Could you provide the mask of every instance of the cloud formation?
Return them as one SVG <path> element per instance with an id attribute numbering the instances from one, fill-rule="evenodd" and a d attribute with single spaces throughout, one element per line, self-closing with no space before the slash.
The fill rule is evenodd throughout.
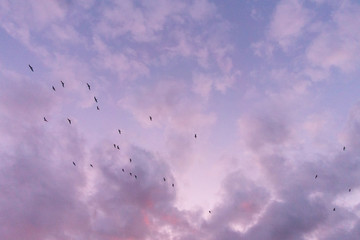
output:
<path id="1" fill-rule="evenodd" d="M 358 95 L 359 39 L 360 7 L 359 2 L 348 0 L 342 2 L 311 0 L 271 1 L 266 5 L 258 1 L 226 2 L 201 0 L 149 2 L 145 1 L 0 1 L 0 37 L 2 44 L 0 63 L 0 239 L 77 239 L 127 240 L 154 239 L 194 240 L 237 239 L 259 240 L 264 239 L 357 239 L 359 235 L 359 163 L 360 108 Z"/>

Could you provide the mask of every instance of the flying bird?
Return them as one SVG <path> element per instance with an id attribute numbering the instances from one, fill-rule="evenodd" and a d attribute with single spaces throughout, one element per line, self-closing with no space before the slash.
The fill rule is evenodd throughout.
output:
<path id="1" fill-rule="evenodd" d="M 317 174 L 315 177 L 315 180 L 318 176 Z"/>
<path id="2" fill-rule="evenodd" d="M 47 122 L 49 121 L 44 117 L 44 121 Z"/>
<path id="3" fill-rule="evenodd" d="M 335 208 L 333 208 L 333 211 L 335 211 Z"/>
<path id="4" fill-rule="evenodd" d="M 137 175 L 134 175 L 136 179 L 137 179 Z"/>
<path id="5" fill-rule="evenodd" d="M 91 167 L 94 167 L 92 166 L 94 165 L 90 164 Z"/>
<path id="6" fill-rule="evenodd" d="M 122 168 L 123 173 L 124 172 L 124 168 Z"/>
<path id="7" fill-rule="evenodd" d="M 210 215 L 211 213 L 211 211 L 209 210 Z"/>
<path id="8" fill-rule="evenodd" d="M 30 64 L 28 65 L 31 71 L 34 72 L 33 68 Z"/>
<path id="9" fill-rule="evenodd" d="M 132 160 L 132 159 L 130 158 L 129 160 L 131 164 Z"/>
<path id="10" fill-rule="evenodd" d="M 90 86 L 88 82 L 87 84 L 89 91 L 91 87 Z"/>
<path id="11" fill-rule="evenodd" d="M 130 176 L 132 176 L 132 173 L 130 171 Z"/>
<path id="12" fill-rule="evenodd" d="M 75 162 L 73 162 L 73 165 L 76 166 Z"/>
<path id="13" fill-rule="evenodd" d="M 97 98 L 94 96 L 95 103 L 96 102 L 98 102 Z"/>
<path id="14" fill-rule="evenodd" d="M 62 86 L 64 89 L 64 83 L 65 82 L 61 81 Z"/>
<path id="15" fill-rule="evenodd" d="M 152 121 L 152 117 L 150 115 L 149 117 L 150 121 Z"/>
<path id="16" fill-rule="evenodd" d="M 121 134 L 121 130 L 119 128 L 118 130 L 119 134 Z"/>
<path id="17" fill-rule="evenodd" d="M 166 181 L 166 178 L 164 176 L 163 180 Z"/>
<path id="18" fill-rule="evenodd" d="M 173 182 L 172 187 L 174 187 L 174 183 Z"/>
<path id="19" fill-rule="evenodd" d="M 55 92 L 56 91 L 54 86 L 52 86 L 52 88 Z"/>
<path id="20" fill-rule="evenodd" d="M 120 150 L 118 145 L 117 144 L 117 149 Z"/>
<path id="21" fill-rule="evenodd" d="M 114 148 L 116 148 L 116 144 L 113 144 Z"/>
<path id="22" fill-rule="evenodd" d="M 71 121 L 68 117 L 67 121 L 68 119 L 69 124 L 71 124 Z"/>
<path id="23" fill-rule="evenodd" d="M 349 192 L 351 192 L 351 188 L 350 187 Z"/>
<path id="24" fill-rule="evenodd" d="M 345 145 L 343 148 L 343 151 L 345 151 Z"/>
<path id="25" fill-rule="evenodd" d="M 197 138 L 197 134 L 195 134 L 194 137 Z"/>
<path id="26" fill-rule="evenodd" d="M 97 106 L 97 110 L 100 110 L 99 107 L 100 106 Z"/>

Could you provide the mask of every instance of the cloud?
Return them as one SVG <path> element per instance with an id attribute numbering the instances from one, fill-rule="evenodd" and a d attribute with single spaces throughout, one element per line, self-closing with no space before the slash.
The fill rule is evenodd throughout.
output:
<path id="1" fill-rule="evenodd" d="M 304 154 L 289 154 L 290 145 L 298 144 L 296 135 L 301 134 L 304 138 L 302 130 L 297 128 L 297 123 L 288 120 L 278 111 L 270 111 L 260 116 L 244 117 L 239 120 L 240 133 L 244 141 L 253 152 L 250 161 L 256 161 L 258 169 L 252 172 L 254 176 L 263 176 L 256 181 L 265 187 L 261 192 L 270 192 L 272 197 L 268 201 L 268 205 L 251 226 L 246 231 L 233 229 L 229 229 L 223 232 L 224 236 L 228 234 L 238 238 L 242 237 L 248 239 L 306 239 L 309 235 L 322 239 L 335 239 L 340 236 L 346 235 L 351 239 L 357 230 L 348 224 L 356 224 L 357 218 L 353 207 L 346 208 L 336 200 L 349 194 L 347 189 L 357 186 L 358 177 L 356 175 L 358 168 L 356 162 L 358 151 L 354 140 L 358 134 L 358 103 L 351 110 L 345 130 L 346 142 L 351 145 L 349 152 L 343 152 L 340 147 L 337 151 L 328 151 L 324 149 L 316 155 L 308 156 Z M 316 122 L 310 125 L 309 120 L 305 119 L 306 125 L 317 130 Z M 329 227 L 334 231 L 322 231 Z M 359 200 L 355 201 L 351 206 L 356 206 Z M 314 180 L 315 173 L 320 177 Z M 336 212 L 331 211 L 336 206 Z M 264 202 L 259 205 L 264 207 Z M 327 114 L 328 119 L 332 116 Z M 237 175 L 242 175 L 241 171 Z M 231 181 L 236 185 L 235 181 Z"/>
<path id="2" fill-rule="evenodd" d="M 292 0 L 290 1 L 281 1 L 277 6 L 270 24 L 269 34 L 269 38 L 279 44 L 281 48 L 285 50 L 289 47 L 296 42 L 297 39 L 301 36 L 305 29 L 305 27 L 309 22 L 311 18 L 310 11 L 305 8 L 302 3 L 297 0 Z"/>
<path id="3" fill-rule="evenodd" d="M 318 35 L 310 44 L 306 52 L 306 56 L 311 66 L 315 67 L 319 67 L 323 69 L 328 70 L 333 67 L 338 68 L 343 71 L 346 72 L 354 71 L 360 62 L 359 54 L 360 52 L 360 48 L 357 43 L 360 38 L 360 31 L 355 27 L 356 23 L 360 23 L 360 19 L 359 15 L 360 11 L 360 7 L 356 4 L 346 1 L 338 8 L 333 15 L 331 24 L 325 24 L 321 29 Z"/>
<path id="4" fill-rule="evenodd" d="M 104 69 L 111 72 L 116 74 L 117 79 L 122 81 L 129 80 L 133 80 L 141 76 L 147 76 L 149 73 L 149 68 L 147 62 L 141 59 L 141 56 L 134 51 L 122 52 L 115 52 L 110 50 L 107 46 L 101 39 L 96 37 L 94 40 L 94 47 L 98 54 L 98 56 L 94 58 L 94 65 L 100 70 Z"/>
<path id="5" fill-rule="evenodd" d="M 0 146 L 0 239 L 105 239 L 176 239 L 180 240 L 201 239 L 207 240 L 218 239 L 356 239 L 359 232 L 359 161 L 360 104 L 353 105 L 345 124 L 337 122 L 336 113 L 320 104 L 318 88 L 325 86 L 312 81 L 338 76 L 331 73 L 333 68 L 341 70 L 339 74 L 354 72 L 358 63 L 358 3 L 346 1 L 342 4 L 291 0 L 279 1 L 273 13 L 271 8 L 261 9 L 261 16 L 272 16 L 263 38 L 251 45 L 256 54 L 269 56 L 265 65 L 253 65 L 258 70 L 249 73 L 241 67 L 242 59 L 252 59 L 240 50 L 251 44 L 233 43 L 231 39 L 238 37 L 238 22 L 230 22 L 230 9 L 205 0 L 178 2 L 163 1 L 159 2 L 129 1 L 100 3 L 95 1 L 67 2 L 0 2 L 0 23 L 5 40 L 24 49 L 7 48 L 0 64 Z M 35 72 L 30 72 L 26 65 L 6 57 L 15 54 L 34 63 Z M 94 104 L 93 95 L 99 96 L 101 111 L 86 111 Z M 250 74 L 253 81 L 243 85 L 245 94 L 237 88 L 239 82 L 246 80 Z M 317 15 L 308 6 L 329 10 Z M 121 127 L 123 134 L 118 135 L 112 125 Z M 202 205 L 194 207 L 190 204 L 200 199 Z M 66 116 L 71 116 L 73 125 L 66 123 Z M 113 142 L 120 144 L 120 151 L 112 147 Z M 248 15 L 258 18 L 258 12 L 251 11 Z M 213 200 L 211 215 L 206 212 Z M 60 80 L 65 81 L 65 88 L 60 87 Z M 192 206 L 186 210 L 180 210 L 187 204 Z M 91 84 L 91 92 L 86 87 L 87 81 Z M 56 92 L 51 91 L 51 84 L 56 86 Z M 277 55 L 276 46 L 283 51 Z M 254 32 L 247 32 L 251 40 Z M 42 121 L 48 115 L 49 123 Z M 121 112 L 114 110 L 116 103 Z M 343 125 L 344 131 L 336 132 Z"/>
<path id="6" fill-rule="evenodd" d="M 82 162 L 84 148 L 78 143 L 82 142 L 76 132 L 68 131 L 64 128 L 61 134 L 51 133 L 44 129 L 44 126 L 38 127 L 29 126 L 19 123 L 21 131 L 13 144 L 1 153 L 1 158 L 4 159 L 1 169 L 1 194 L 0 210 L 1 214 L 0 221 L 2 226 L 7 226 L 0 231 L 0 237 L 4 239 L 18 239 L 22 238 L 33 239 L 44 239 L 49 236 L 59 238 L 68 237 L 72 234 L 79 234 L 79 229 L 86 233 L 88 217 L 85 205 L 79 199 L 81 195 L 81 189 L 85 181 L 81 165 L 77 168 L 72 166 L 72 161 Z M 68 139 L 71 144 L 62 144 L 54 139 Z M 64 150 L 65 154 L 60 152 Z"/>
<path id="7" fill-rule="evenodd" d="M 265 147 L 270 145 L 277 145 L 285 143 L 291 132 L 287 125 L 284 115 L 278 112 L 278 115 L 273 114 L 263 114 L 256 116 L 245 116 L 239 119 L 238 126 L 239 126 L 239 130 L 243 136 L 246 144 L 250 149 L 255 150 L 260 150 Z"/>
<path id="8" fill-rule="evenodd" d="M 147 2 L 140 2 L 141 7 L 135 6 L 132 1 L 112 2 L 110 5 L 103 7 L 103 18 L 98 25 L 97 30 L 100 35 L 104 35 L 111 38 L 115 38 L 125 34 L 129 34 L 133 40 L 141 42 L 148 42 L 157 40 L 161 31 L 165 28 L 165 24 L 172 18 L 176 17 L 177 14 L 184 9 L 183 4 L 179 3 L 172 4 L 168 1 L 164 0 L 160 3 L 155 4 Z"/>
<path id="9" fill-rule="evenodd" d="M 187 96 L 187 87 L 184 83 L 171 80 L 165 81 L 163 80 L 158 82 L 154 85 L 148 88 L 142 87 L 137 91 L 126 96 L 117 103 L 125 109 L 129 110 L 142 125 L 146 126 L 148 121 L 148 116 L 151 115 L 157 120 L 153 123 L 156 126 L 161 126 L 169 127 L 173 130 L 179 132 L 184 132 L 189 133 L 196 129 L 208 127 L 212 125 L 216 120 L 214 113 L 207 113 L 203 110 L 201 101 L 195 97 Z"/>
<path id="10" fill-rule="evenodd" d="M 260 56 L 265 56 L 269 57 L 272 56 L 275 46 L 278 45 L 283 51 L 287 52 L 289 48 L 294 46 L 302 35 L 307 31 L 307 27 L 312 19 L 312 15 L 311 11 L 304 7 L 303 1 L 294 0 L 286 1 L 283 0 L 278 3 L 274 11 L 267 31 L 265 40 L 261 40 L 253 43 L 251 45 L 254 50 L 255 55 Z"/>

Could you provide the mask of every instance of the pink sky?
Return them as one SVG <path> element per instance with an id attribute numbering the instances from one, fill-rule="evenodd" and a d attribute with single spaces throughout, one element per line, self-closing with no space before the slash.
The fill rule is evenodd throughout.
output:
<path id="1" fill-rule="evenodd" d="M 51 240 L 55 239 L 94 240 L 229 240 L 237 239 L 258 240 L 356 240 L 360 235 L 360 83 L 360 3 L 355 0 L 210 1 L 206 0 L 111 1 L 1 0 L 0 8 L 0 240 Z"/>

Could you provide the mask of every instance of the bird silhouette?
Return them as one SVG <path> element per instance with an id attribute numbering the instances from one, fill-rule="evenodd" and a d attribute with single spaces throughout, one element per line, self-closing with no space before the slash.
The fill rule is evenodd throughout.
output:
<path id="1" fill-rule="evenodd" d="M 318 176 L 317 174 L 315 177 L 315 180 Z"/>
<path id="2" fill-rule="evenodd" d="M 211 211 L 209 210 L 210 215 L 211 213 Z"/>
<path id="3" fill-rule="evenodd" d="M 132 159 L 130 158 L 129 160 L 131 164 L 132 160 Z"/>
<path id="4" fill-rule="evenodd" d="M 67 121 L 68 119 L 69 124 L 71 124 L 71 121 L 68 117 Z"/>
<path id="5" fill-rule="evenodd" d="M 137 179 L 137 175 L 134 175 L 136 179 Z"/>
<path id="6" fill-rule="evenodd" d="M 97 104 L 98 100 L 97 99 L 94 95 L 94 99 Z"/>
<path id="7" fill-rule="evenodd" d="M 343 148 L 343 151 L 345 151 L 345 145 Z"/>
<path id="8" fill-rule="evenodd" d="M 163 179 L 165 183 L 166 179 L 166 178 L 164 177 Z"/>
<path id="9" fill-rule="evenodd" d="M 124 168 L 122 168 L 123 173 L 124 172 Z"/>
<path id="10" fill-rule="evenodd" d="M 52 86 L 52 88 L 55 92 L 56 91 L 54 86 Z"/>
<path id="11" fill-rule="evenodd" d="M 73 162 L 73 165 L 76 166 L 75 162 Z"/>
<path id="12" fill-rule="evenodd" d="M 333 211 L 335 211 L 335 208 L 333 208 Z"/>
<path id="13" fill-rule="evenodd" d="M 100 110 L 99 107 L 100 106 L 97 106 L 97 110 Z"/>
<path id="14" fill-rule="evenodd" d="M 174 183 L 173 182 L 172 187 L 174 187 Z"/>
<path id="15" fill-rule="evenodd" d="M 152 117 L 150 115 L 149 117 L 150 121 L 152 121 Z"/>
<path id="16" fill-rule="evenodd" d="M 49 121 L 44 117 L 44 121 L 47 122 Z"/>
<path id="17" fill-rule="evenodd" d="M 94 165 L 90 164 L 91 167 L 94 167 L 92 166 Z"/>
<path id="18" fill-rule="evenodd" d="M 114 148 L 116 148 L 116 144 L 113 144 Z"/>
<path id="19" fill-rule="evenodd" d="M 351 188 L 350 187 L 349 192 L 351 192 Z"/>
<path id="20" fill-rule="evenodd" d="M 132 176 L 132 173 L 130 171 L 130 176 Z"/>
<path id="21" fill-rule="evenodd" d="M 91 88 L 88 82 L 87 84 L 89 91 Z"/>
<path id="22" fill-rule="evenodd" d="M 64 83 L 65 82 L 61 81 L 62 87 L 64 87 Z"/>
<path id="23" fill-rule="evenodd" d="M 118 128 L 118 133 L 121 134 L 121 130 L 119 129 Z"/>
<path id="24" fill-rule="evenodd" d="M 117 149 L 120 150 L 119 146 L 117 144 Z"/>
<path id="25" fill-rule="evenodd" d="M 197 138 L 197 134 L 195 134 L 194 137 Z"/>
<path id="26" fill-rule="evenodd" d="M 28 65 L 31 71 L 34 72 L 33 68 L 30 64 Z"/>

